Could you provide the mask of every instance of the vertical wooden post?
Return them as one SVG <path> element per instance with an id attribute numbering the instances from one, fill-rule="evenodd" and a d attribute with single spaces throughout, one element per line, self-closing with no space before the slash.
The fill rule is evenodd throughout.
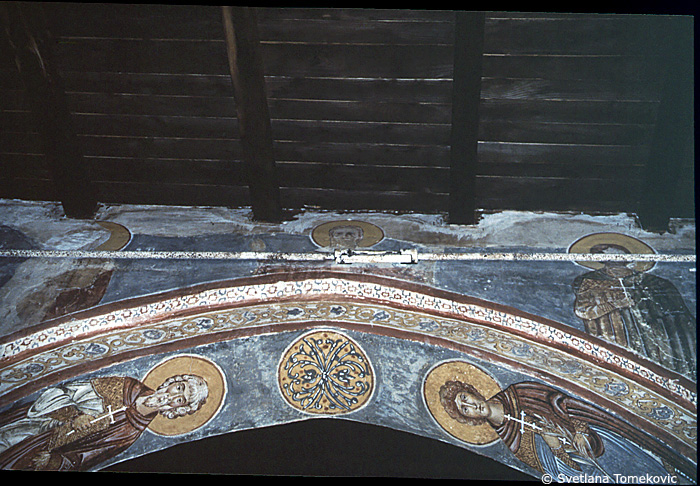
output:
<path id="1" fill-rule="evenodd" d="M 485 14 L 481 12 L 457 12 L 455 30 L 451 147 L 450 192 L 448 221 L 453 224 L 474 224 L 476 220 L 475 212 L 476 206 L 476 182 L 479 118 Z"/>
<path id="2" fill-rule="evenodd" d="M 222 11 L 229 64 L 238 119 L 245 169 L 252 202 L 253 215 L 256 220 L 276 222 L 281 220 L 282 213 L 278 177 L 273 151 L 273 143 L 262 59 L 259 47 L 259 38 L 257 28 L 257 17 L 253 8 L 223 6 Z"/>
<path id="3" fill-rule="evenodd" d="M 54 60 L 50 36 L 41 6 L 36 4 L 20 2 L 3 2 L 0 6 L 4 33 L 12 49 L 18 71 L 22 80 L 42 142 L 43 150 L 48 162 L 50 171 L 66 215 L 73 218 L 92 218 L 97 208 L 97 193 L 84 162 L 76 134 L 74 132 L 63 85 Z"/>
<path id="4" fill-rule="evenodd" d="M 641 224 L 645 230 L 661 232 L 668 230 L 669 220 L 680 209 L 676 207 L 678 183 L 685 157 L 693 157 L 694 124 L 693 51 L 693 19 L 689 17 L 669 17 L 664 20 L 664 33 L 667 43 L 661 51 L 664 61 L 662 95 L 658 110 L 656 125 L 646 169 L 645 183 L 642 191 L 638 216 Z M 686 165 L 693 165 L 692 159 Z"/>

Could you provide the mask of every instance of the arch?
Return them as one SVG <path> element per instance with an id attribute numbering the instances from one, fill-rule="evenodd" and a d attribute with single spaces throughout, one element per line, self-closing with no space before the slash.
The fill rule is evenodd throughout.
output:
<path id="1" fill-rule="evenodd" d="M 49 386 L 124 363 L 136 362 L 146 357 L 171 354 L 220 343 L 235 343 L 249 338 L 325 329 L 353 332 L 357 335 L 377 336 L 449 350 L 468 359 L 481 360 L 568 391 L 616 415 L 691 458 L 696 454 L 697 393 L 694 383 L 611 344 L 554 321 L 494 303 L 391 278 L 352 273 L 321 271 L 271 274 L 202 285 L 108 304 L 62 317 L 12 335 L 0 341 L 0 410 Z"/>

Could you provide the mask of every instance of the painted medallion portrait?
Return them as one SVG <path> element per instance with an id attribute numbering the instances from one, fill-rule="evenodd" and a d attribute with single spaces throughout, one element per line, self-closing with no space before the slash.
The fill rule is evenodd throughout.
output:
<path id="1" fill-rule="evenodd" d="M 384 237 L 382 229 L 375 225 L 367 222 L 354 220 L 340 220 L 324 223 L 319 225 L 314 228 L 311 234 L 311 238 L 315 244 L 323 248 L 336 249 L 356 249 L 367 248 L 375 245 L 381 241 Z"/>
<path id="2" fill-rule="evenodd" d="M 149 371 L 143 381 L 146 386 L 155 390 L 164 389 L 171 385 L 178 382 L 177 376 L 196 377 L 192 379 L 202 387 L 206 387 L 206 398 L 196 409 L 184 414 L 169 417 L 165 414 L 158 414 L 149 425 L 149 431 L 159 435 L 170 436 L 186 434 L 203 426 L 216 416 L 222 406 L 227 390 L 223 371 L 213 362 L 200 356 L 190 355 L 181 355 L 164 361 Z M 195 396 L 193 391 L 190 396 Z"/>
<path id="3" fill-rule="evenodd" d="M 459 361 L 451 361 L 442 364 L 432 369 L 425 380 L 424 385 L 424 400 L 431 414 L 438 424 L 448 433 L 458 439 L 469 444 L 478 445 L 490 444 L 498 440 L 498 436 L 491 426 L 485 423 L 477 425 L 454 419 L 450 414 L 451 408 L 443 406 L 444 396 L 444 387 L 451 383 L 468 383 L 477 388 L 482 395 L 492 396 L 502 390 L 495 379 L 484 371 L 470 364 Z"/>

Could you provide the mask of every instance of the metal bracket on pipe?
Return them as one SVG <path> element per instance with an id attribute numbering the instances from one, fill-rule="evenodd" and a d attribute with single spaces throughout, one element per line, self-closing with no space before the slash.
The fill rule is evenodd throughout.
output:
<path id="1" fill-rule="evenodd" d="M 407 250 L 400 250 L 396 252 L 373 251 L 365 250 L 347 250 L 349 249 L 339 250 L 336 249 L 334 253 L 336 263 L 341 264 L 364 263 L 392 263 L 413 264 L 418 262 L 418 255 L 417 250 L 413 249 Z"/>

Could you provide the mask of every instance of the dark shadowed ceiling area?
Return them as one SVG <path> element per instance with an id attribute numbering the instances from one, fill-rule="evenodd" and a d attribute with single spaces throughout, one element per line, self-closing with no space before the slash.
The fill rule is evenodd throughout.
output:
<path id="1" fill-rule="evenodd" d="M 78 216 L 89 214 L 95 203 L 116 203 L 262 207 L 256 218 L 274 221 L 281 212 L 306 208 L 446 213 L 452 223 L 474 223 L 480 211 L 527 210 L 637 213 L 648 228 L 664 228 L 669 217 L 694 218 L 693 89 L 693 19 L 687 16 L 563 14 L 362 9 L 246 8 L 209 6 L 54 3 L 23 5 L 3 4 L 3 45 L 0 57 L 0 198 L 61 201 Z"/>

